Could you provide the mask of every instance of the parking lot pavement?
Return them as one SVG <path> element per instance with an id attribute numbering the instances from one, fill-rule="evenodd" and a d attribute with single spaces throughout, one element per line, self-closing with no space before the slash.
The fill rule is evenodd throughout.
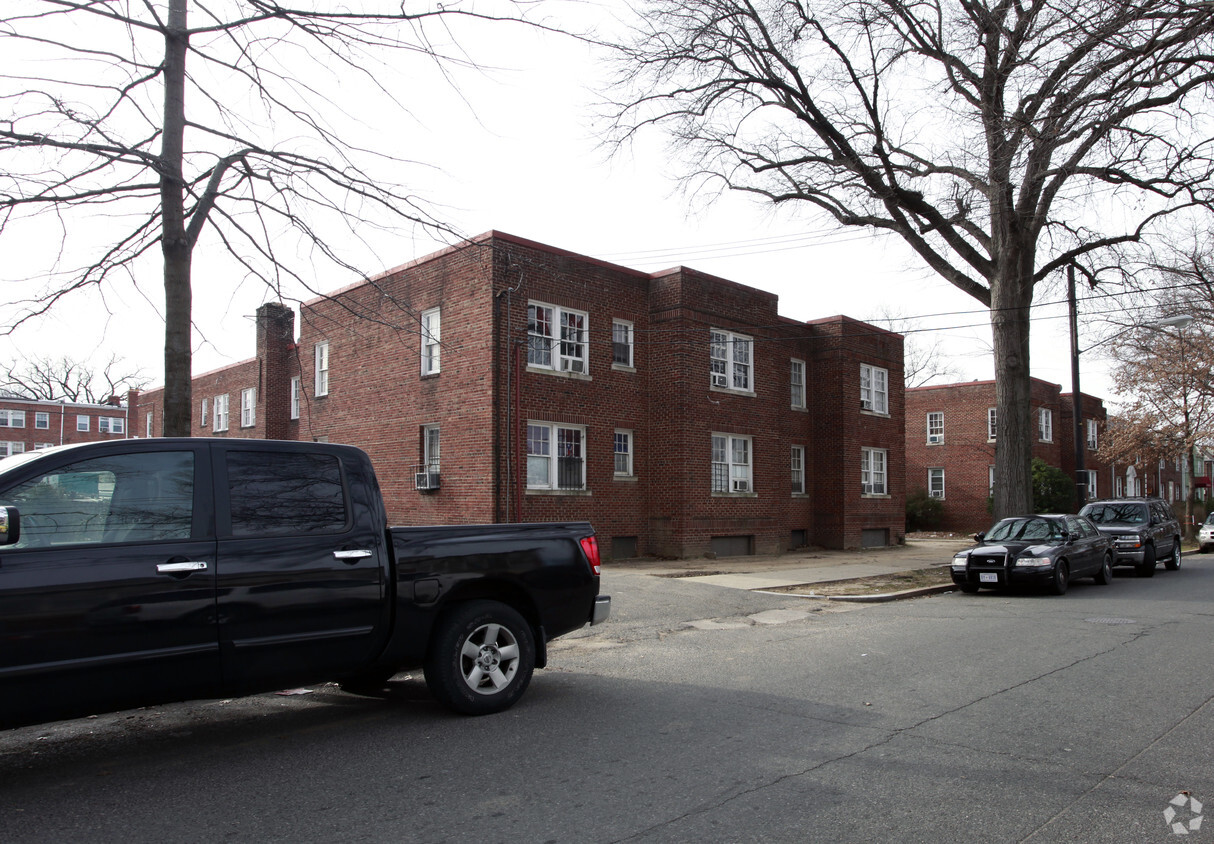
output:
<path id="1" fill-rule="evenodd" d="M 973 544 L 970 538 L 944 539 L 908 539 L 904 545 L 854 550 L 807 549 L 769 556 L 762 555 L 674 560 L 643 558 L 605 563 L 605 568 L 666 577 L 678 577 L 715 585 L 748 590 L 765 589 L 891 574 L 949 564 L 957 551 Z"/>

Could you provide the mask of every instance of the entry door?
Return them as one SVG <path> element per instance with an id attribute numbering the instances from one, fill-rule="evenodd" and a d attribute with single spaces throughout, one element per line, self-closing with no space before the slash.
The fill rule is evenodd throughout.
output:
<path id="1" fill-rule="evenodd" d="M 0 503 L 15 505 L 20 513 L 20 542 L 0 549 L 0 711 L 7 720 L 38 720 L 169 699 L 203 696 L 219 692 L 218 641 L 215 616 L 215 541 L 208 540 L 195 504 L 197 452 L 190 450 L 120 454 L 61 464 L 0 492 Z"/>
<path id="2" fill-rule="evenodd" d="M 307 683 L 363 666 L 382 643 L 390 619 L 385 594 L 386 549 L 384 532 L 374 523 L 370 506 L 351 506 L 350 481 L 338 455 L 287 449 L 268 451 L 234 448 L 217 450 L 218 476 L 226 478 L 229 513 L 219 506 L 218 599 L 224 682 L 232 692 L 276 682 L 287 684 Z"/>

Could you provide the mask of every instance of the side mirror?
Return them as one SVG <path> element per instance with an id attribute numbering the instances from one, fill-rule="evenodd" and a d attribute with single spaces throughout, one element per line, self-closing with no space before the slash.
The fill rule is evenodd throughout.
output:
<path id="1" fill-rule="evenodd" d="M 975 541 L 981 543 L 984 541 L 985 533 L 976 533 L 974 536 Z"/>
<path id="2" fill-rule="evenodd" d="M 0 546 L 13 544 L 20 540 L 20 519 L 18 509 L 12 506 L 0 506 Z"/>

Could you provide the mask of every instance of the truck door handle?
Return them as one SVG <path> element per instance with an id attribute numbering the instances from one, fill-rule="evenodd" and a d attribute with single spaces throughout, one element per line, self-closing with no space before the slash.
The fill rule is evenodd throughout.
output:
<path id="1" fill-rule="evenodd" d="M 183 562 L 164 563 L 156 565 L 158 573 L 183 573 L 197 571 L 206 570 L 208 566 L 207 562 L 195 561 L 187 561 Z"/>
<path id="2" fill-rule="evenodd" d="M 340 560 L 353 563 L 359 559 L 370 557 L 374 554 L 371 550 L 337 550 L 333 552 L 334 557 Z"/>

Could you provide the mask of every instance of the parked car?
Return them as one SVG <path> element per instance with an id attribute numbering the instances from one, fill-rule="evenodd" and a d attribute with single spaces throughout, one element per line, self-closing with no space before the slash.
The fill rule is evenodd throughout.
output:
<path id="1" fill-rule="evenodd" d="M 1214 548 L 1214 513 L 1211 513 L 1207 518 L 1200 528 L 1198 536 L 1199 548 L 1200 553 L 1206 553 Z"/>
<path id="2" fill-rule="evenodd" d="M 1080 510 L 1080 514 L 1091 520 L 1100 531 L 1113 539 L 1114 566 L 1134 566 L 1137 575 L 1149 577 L 1154 575 L 1157 561 L 1163 559 L 1168 570 L 1180 569 L 1182 557 L 1180 524 L 1167 502 L 1158 498 L 1136 497 L 1098 500 L 1089 503 Z"/>
<path id="3" fill-rule="evenodd" d="M 351 691 L 380 691 L 398 670 L 421 667 L 435 699 L 461 714 L 486 714 L 507 709 L 524 693 L 535 668 L 545 667 L 550 640 L 609 616 L 610 598 L 599 594 L 600 561 L 594 529 L 587 522 L 390 527 L 369 456 L 352 446 L 255 440 L 148 438 L 65 446 L 9 458 L 0 465 L 0 725 L 9 726 L 167 701 L 248 694 L 336 679 Z"/>
<path id="4" fill-rule="evenodd" d="M 1097 584 L 1106 585 L 1111 581 L 1113 554 L 1110 540 L 1083 516 L 1034 514 L 1003 519 L 986 531 L 975 536 L 979 545 L 956 554 L 952 562 L 951 572 L 953 581 L 963 592 L 974 593 L 983 588 L 1003 588 L 1020 585 L 1043 586 L 1055 594 L 1063 595 L 1074 578 L 1092 576 Z"/>

